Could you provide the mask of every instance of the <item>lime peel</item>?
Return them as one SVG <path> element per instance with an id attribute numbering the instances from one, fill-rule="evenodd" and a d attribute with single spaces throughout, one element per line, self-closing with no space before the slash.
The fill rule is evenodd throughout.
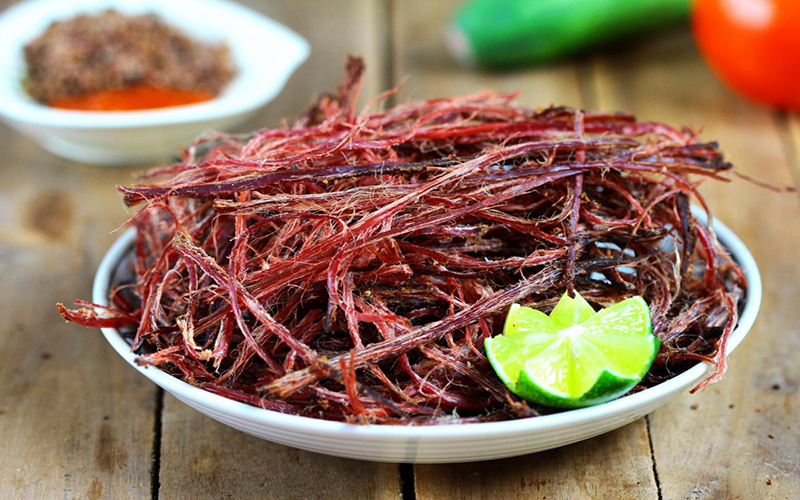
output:
<path id="1" fill-rule="evenodd" d="M 512 392 L 535 403 L 551 407 L 574 408 L 602 403 L 625 394 L 645 376 L 658 352 L 660 342 L 653 334 L 649 307 L 642 297 L 632 297 L 597 312 L 576 292 L 574 297 L 565 294 L 549 315 L 535 309 L 514 304 L 510 307 L 502 334 L 486 340 L 485 345 L 487 356 L 496 373 Z"/>

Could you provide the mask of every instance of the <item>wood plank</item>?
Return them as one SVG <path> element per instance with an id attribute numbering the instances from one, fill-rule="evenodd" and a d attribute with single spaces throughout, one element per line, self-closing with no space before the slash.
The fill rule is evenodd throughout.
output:
<path id="1" fill-rule="evenodd" d="M 54 307 L 57 301 L 68 303 L 77 298 L 90 299 L 92 277 L 100 259 L 117 235 L 108 234 L 128 217 L 113 186 L 131 180 L 132 170 L 84 167 L 54 158 L 26 138 L 0 125 L 0 168 L 3 178 L 0 188 L 0 251 L 2 285 L 0 289 L 0 381 L 0 440 L 3 451 L 0 455 L 0 499 L 92 498 L 149 498 L 156 389 L 117 356 L 98 331 L 64 323 Z"/>
<path id="2" fill-rule="evenodd" d="M 644 499 L 657 497 L 645 422 L 640 420 L 614 433 L 560 449 L 524 457 L 492 462 L 449 465 L 415 465 L 417 498 L 595 498 L 604 497 Z M 543 107 L 551 104 L 582 105 L 578 66 L 573 63 L 502 73 L 479 72 L 460 67 L 450 59 L 443 45 L 442 31 L 445 21 L 460 2 L 430 2 L 416 0 L 394 2 L 394 73 L 397 83 L 404 85 L 399 100 L 439 97 L 493 88 L 505 92 L 520 90 L 520 101 L 528 106 Z"/>
<path id="3" fill-rule="evenodd" d="M 164 427 L 160 500 L 211 498 L 273 498 L 302 500 L 312 496 L 316 498 L 359 498 L 394 499 L 399 497 L 400 486 L 397 466 L 390 464 L 371 463 L 316 454 L 268 442 L 242 433 L 202 415 L 171 396 L 166 396 L 164 411 Z"/>
<path id="4" fill-rule="evenodd" d="M 644 419 L 616 431 L 565 447 L 522 457 L 485 462 L 447 465 L 419 465 L 415 467 L 416 479 L 416 495 L 419 500 L 458 499 L 570 499 L 589 499 L 606 498 L 638 500 L 657 497 Z"/>
<path id="5" fill-rule="evenodd" d="M 376 464 L 329 457 L 306 452 L 260 440 L 213 421 L 169 396 L 165 400 L 163 416 L 159 497 L 163 499 L 244 498 L 306 498 L 310 495 L 322 498 L 396 498 L 400 496 L 400 480 L 398 468 L 395 464 Z M 250 123 L 243 125 L 241 130 L 278 125 L 281 118 L 304 111 L 318 93 L 335 90 L 342 79 L 347 53 L 363 55 L 369 65 L 361 101 L 374 97 L 384 88 L 385 12 L 381 3 L 368 0 L 303 1 L 263 2 L 251 0 L 245 3 L 287 25 L 308 39 L 312 46 L 312 56 L 290 81 L 282 94 Z"/>
<path id="6" fill-rule="evenodd" d="M 797 391 L 800 384 L 800 338 L 797 334 L 800 314 L 796 302 L 800 292 L 800 266 L 796 258 L 800 243 L 800 208 L 794 195 L 778 195 L 738 180 L 730 185 L 706 184 L 703 190 L 717 217 L 730 226 L 752 250 L 763 276 L 764 300 L 758 321 L 744 344 L 732 356 L 727 379 L 694 396 L 686 395 L 651 416 L 652 439 L 663 498 L 797 498 L 800 494 L 800 434 L 797 423 L 800 407 Z M 783 185 L 791 183 L 789 162 L 773 113 L 744 102 L 722 87 L 701 61 L 687 32 L 642 47 L 597 64 L 597 94 L 601 108 L 631 110 L 642 119 L 660 120 L 675 124 L 691 124 L 704 128 L 703 138 L 718 140 L 740 171 L 765 181 Z"/>

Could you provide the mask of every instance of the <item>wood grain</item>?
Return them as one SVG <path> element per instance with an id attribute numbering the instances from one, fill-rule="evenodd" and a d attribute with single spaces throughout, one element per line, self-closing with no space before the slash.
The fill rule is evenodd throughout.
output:
<path id="1" fill-rule="evenodd" d="M 167 500 L 210 498 L 271 498 L 288 500 L 313 498 L 396 499 L 400 494 L 400 481 L 396 465 L 364 462 L 320 455 L 268 442 L 242 433 L 208 418 L 169 395 L 164 407 L 164 429 L 160 499 Z"/>
<path id="2" fill-rule="evenodd" d="M 360 462 L 318 455 L 271 443 L 242 433 L 211 420 L 171 397 L 166 397 L 163 413 L 159 499 L 260 498 L 303 499 L 312 495 L 319 498 L 398 498 L 400 494 L 400 478 L 397 465 Z M 382 3 L 369 0 L 317 2 L 305 0 L 268 3 L 249 1 L 250 6 L 285 24 L 307 38 L 312 46 L 312 57 L 291 80 L 279 98 L 248 124 L 243 125 L 242 130 L 278 125 L 281 118 L 304 111 L 318 93 L 335 90 L 342 79 L 347 53 L 364 55 L 368 65 L 365 84 L 362 90 L 362 102 L 377 95 L 385 85 L 384 48 L 379 40 L 387 38 L 381 28 L 386 22 Z"/>
<path id="3" fill-rule="evenodd" d="M 622 500 L 641 500 L 657 498 L 646 432 L 643 419 L 616 431 L 565 447 L 522 457 L 486 462 L 446 465 L 416 465 L 416 495 L 419 500 L 460 499 L 480 500 L 503 499 L 585 499 L 612 498 Z"/>
<path id="4" fill-rule="evenodd" d="M 796 258 L 800 242 L 800 210 L 796 196 L 776 194 L 738 180 L 728 185 L 708 184 L 703 190 L 717 217 L 730 226 L 753 252 L 763 275 L 764 299 L 759 318 L 745 343 L 732 355 L 727 379 L 694 396 L 686 395 L 651 416 L 651 432 L 663 499 L 704 498 L 797 498 L 800 494 L 800 430 L 797 423 L 800 405 L 797 395 L 800 382 L 800 337 L 798 333 L 800 314 L 796 299 L 800 294 L 800 266 Z M 676 124 L 691 124 L 704 129 L 703 138 L 717 140 L 741 172 L 780 185 L 791 184 L 790 165 L 774 114 L 744 102 L 719 85 L 697 55 L 687 32 L 599 62 L 596 67 L 598 100 L 602 109 L 630 109 L 642 119 L 661 120 Z"/>
<path id="5" fill-rule="evenodd" d="M 132 171 L 86 167 L 59 160 L 38 148 L 33 142 L 2 126 L 0 132 L 0 169 L 3 181 L 0 185 L 0 265 L 2 285 L 0 291 L 0 440 L 3 449 L 0 455 L 0 499 L 89 498 L 149 498 L 154 418 L 155 388 L 117 356 L 98 331 L 65 324 L 54 307 L 57 301 L 70 303 L 76 298 L 90 299 L 91 282 L 99 259 L 115 238 L 110 232 L 128 217 L 112 186 L 131 179 Z"/>
<path id="6" fill-rule="evenodd" d="M 416 494 L 419 499 L 462 498 L 568 498 L 574 499 L 606 497 L 640 499 L 657 498 L 645 422 L 640 420 L 616 432 L 564 448 L 529 456 L 493 462 L 452 465 L 416 465 Z M 398 84 L 403 84 L 402 100 L 437 97 L 493 89 L 508 92 L 520 91 L 519 101 L 529 106 L 544 107 L 552 104 L 578 106 L 583 104 L 578 64 L 572 63 L 506 73 L 482 73 L 460 67 L 450 59 L 445 49 L 442 35 L 443 23 L 459 2 L 427 2 L 421 1 L 396 1 L 393 6 L 395 63 L 393 71 Z"/>

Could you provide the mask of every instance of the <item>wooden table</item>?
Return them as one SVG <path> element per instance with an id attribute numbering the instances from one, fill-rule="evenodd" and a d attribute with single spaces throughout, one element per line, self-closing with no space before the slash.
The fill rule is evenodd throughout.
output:
<path id="1" fill-rule="evenodd" d="M 488 463 L 419 466 L 367 463 L 312 454 L 252 438 L 205 417 L 157 389 L 117 357 L 98 332 L 63 323 L 56 313 L 54 302 L 90 297 L 91 278 L 101 257 L 116 236 L 109 233 L 128 217 L 113 185 L 131 182 L 138 169 L 97 168 L 70 163 L 49 155 L 29 139 L 5 127 L 0 128 L 0 418 L 0 498 L 165 498 L 472 498 L 629 498 L 633 499 L 734 498 L 800 498 L 800 305 L 800 264 L 800 209 L 796 195 L 777 195 L 744 182 L 703 187 L 714 210 L 750 246 L 762 270 L 766 294 L 759 318 L 746 343 L 733 355 L 727 379 L 694 396 L 685 395 L 654 414 L 613 433 L 554 451 Z M 310 40 L 314 54 L 290 82 L 283 94 L 243 130 L 260 125 L 277 126 L 281 117 L 302 111 L 315 94 L 337 86 L 347 52 L 365 55 L 369 65 L 363 98 L 402 83 L 399 101 L 495 88 L 504 91 L 519 90 L 521 102 L 535 107 L 556 103 L 605 110 L 626 109 L 643 118 L 704 127 L 704 137 L 717 139 L 743 173 L 784 186 L 800 178 L 800 120 L 747 104 L 722 87 L 699 59 L 688 32 L 678 32 L 578 61 L 508 73 L 478 73 L 456 66 L 444 51 L 441 28 L 457 1 L 292 0 L 263 2 L 248 0 L 250 5 L 295 29 Z"/>

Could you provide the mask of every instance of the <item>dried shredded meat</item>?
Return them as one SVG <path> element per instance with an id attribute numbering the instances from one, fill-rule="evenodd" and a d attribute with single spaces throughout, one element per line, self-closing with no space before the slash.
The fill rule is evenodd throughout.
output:
<path id="1" fill-rule="evenodd" d="M 118 325 L 143 364 L 153 365 L 214 394 L 281 412 L 327 419 L 388 424 L 427 424 L 481 422 L 533 416 L 557 410 L 532 406 L 509 392 L 494 374 L 483 352 L 483 340 L 500 332 L 507 307 L 519 302 L 548 312 L 563 293 L 572 287 L 599 308 L 639 294 L 649 303 L 661 351 L 638 391 L 670 378 L 700 360 L 716 361 L 717 369 L 707 384 L 722 377 L 725 367 L 725 342 L 736 324 L 747 283 L 741 269 L 718 243 L 711 228 L 692 215 L 691 199 L 705 206 L 696 186 L 703 180 L 727 181 L 732 168 L 713 143 L 701 142 L 695 133 L 654 122 L 640 122 L 627 113 L 594 113 L 562 107 L 534 110 L 515 103 L 512 96 L 491 92 L 402 104 L 384 111 L 356 113 L 355 103 L 364 67 L 359 59 L 351 59 L 344 85 L 286 128 L 259 130 L 247 138 L 208 134 L 189 147 L 180 163 L 150 171 L 139 185 L 119 188 L 128 204 L 141 206 L 132 221 L 138 234 L 129 258 L 121 263 L 108 312 L 62 311 L 67 319 L 90 326 Z"/>

